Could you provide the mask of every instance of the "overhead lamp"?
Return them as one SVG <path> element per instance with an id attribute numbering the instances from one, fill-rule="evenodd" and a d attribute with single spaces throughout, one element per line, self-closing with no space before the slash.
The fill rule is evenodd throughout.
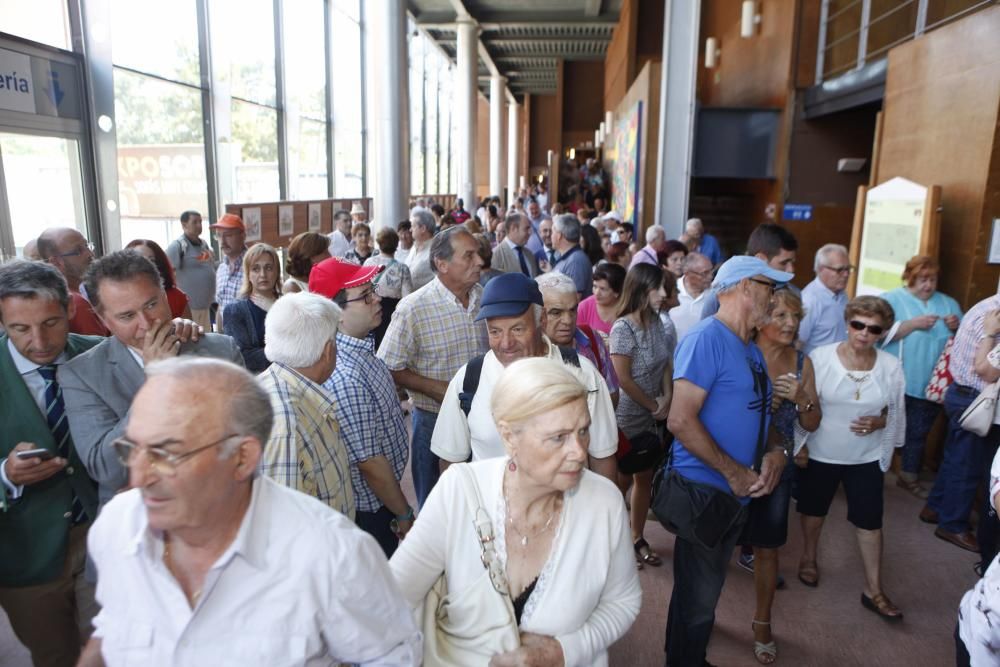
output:
<path id="1" fill-rule="evenodd" d="M 606 132 L 610 132 L 611 127 L 612 129 L 613 123 L 614 113 L 611 111 L 605 111 L 605 124 Z"/>
<path id="2" fill-rule="evenodd" d="M 721 55 L 721 51 L 718 38 L 708 37 L 705 44 L 705 59 L 704 66 L 708 69 L 713 69 L 718 65 L 718 61 Z"/>
<path id="3" fill-rule="evenodd" d="M 544 177 L 542 173 L 539 173 L 537 180 L 538 183 L 541 184 L 543 183 Z"/>
<path id="4" fill-rule="evenodd" d="M 569 159 L 571 160 L 575 160 L 576 153 L 575 148 L 570 148 L 569 151 Z"/>
<path id="5" fill-rule="evenodd" d="M 757 10 L 755 0 L 745 0 L 742 4 L 741 21 L 740 35 L 744 38 L 749 38 L 754 36 L 756 27 L 761 21 L 761 17 Z"/>
<path id="6" fill-rule="evenodd" d="M 600 130 L 595 130 L 595 136 L 594 145 L 599 147 L 602 143 Z"/>

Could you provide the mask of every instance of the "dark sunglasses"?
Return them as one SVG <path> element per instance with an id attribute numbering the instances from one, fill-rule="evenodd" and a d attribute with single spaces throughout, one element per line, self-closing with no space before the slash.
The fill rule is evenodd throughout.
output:
<path id="1" fill-rule="evenodd" d="M 867 328 L 870 333 L 877 336 L 882 334 L 885 330 L 884 327 L 876 325 L 867 325 L 861 321 L 853 320 L 849 322 L 849 326 L 856 331 L 861 331 Z"/>

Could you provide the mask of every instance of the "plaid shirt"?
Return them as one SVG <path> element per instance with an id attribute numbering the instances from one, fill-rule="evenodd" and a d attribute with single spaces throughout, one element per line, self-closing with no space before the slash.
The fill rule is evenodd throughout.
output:
<path id="1" fill-rule="evenodd" d="M 474 357 L 489 350 L 485 322 L 476 322 L 483 287 L 475 284 L 470 291 L 468 308 L 463 307 L 457 297 L 436 277 L 431 282 L 401 300 L 398 305 L 377 354 L 391 371 L 407 369 L 417 374 L 436 380 L 449 382 L 461 366 Z M 441 409 L 439 402 L 424 394 L 410 390 L 414 407 L 436 413 Z"/>
<path id="2" fill-rule="evenodd" d="M 384 505 L 368 484 L 358 468 L 358 463 L 383 455 L 389 462 L 397 482 L 402 477 L 408 457 L 408 438 L 403 415 L 392 377 L 385 364 L 374 356 L 374 338 L 370 336 L 361 340 L 338 331 L 337 336 L 337 361 L 334 373 L 323 386 L 333 397 L 335 415 L 347 447 L 352 485 L 358 511 L 376 512 Z"/>
<path id="3" fill-rule="evenodd" d="M 216 272 L 216 301 L 219 305 L 219 313 L 224 312 L 226 306 L 237 300 L 243 281 L 243 270 L 242 265 L 246 250 L 244 250 L 235 262 L 223 255 Z"/>
<path id="4" fill-rule="evenodd" d="M 349 477 L 349 460 L 335 417 L 332 397 L 320 386 L 283 364 L 274 361 L 269 368 L 258 376 L 258 381 L 269 397 L 274 414 L 274 426 L 266 444 L 261 466 L 262 473 L 282 484 L 316 498 L 354 520 L 355 504 Z"/>
<path id="5" fill-rule="evenodd" d="M 954 341 L 950 356 L 949 369 L 956 383 L 970 387 L 981 392 L 988 384 L 974 371 L 974 360 L 976 348 L 984 336 L 984 318 L 991 312 L 1000 308 L 1000 295 L 994 295 L 981 301 L 971 308 L 962 320 Z"/>

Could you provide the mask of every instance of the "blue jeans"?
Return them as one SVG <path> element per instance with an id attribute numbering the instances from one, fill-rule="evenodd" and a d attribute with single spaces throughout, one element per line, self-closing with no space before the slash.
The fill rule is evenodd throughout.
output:
<path id="1" fill-rule="evenodd" d="M 707 647 L 714 624 L 716 607 L 724 584 L 729 560 L 743 529 L 747 513 L 743 512 L 742 516 L 727 532 L 714 549 L 706 549 L 692 542 L 678 537 L 675 541 L 673 559 L 674 584 L 669 606 L 666 630 L 666 664 L 670 667 L 701 667 L 705 662 Z"/>
<path id="2" fill-rule="evenodd" d="M 423 505 L 440 476 L 440 459 L 430 450 L 431 440 L 438 414 L 414 407 L 412 418 L 413 433 L 411 444 L 411 470 L 419 509 Z"/>
<path id="3" fill-rule="evenodd" d="M 997 426 L 993 427 L 985 439 L 959 427 L 958 420 L 965 410 L 978 394 L 970 388 L 956 384 L 951 385 L 945 395 L 944 407 L 948 420 L 948 431 L 941 466 L 927 502 L 928 507 L 937 512 L 939 517 L 938 525 L 942 530 L 953 533 L 963 533 L 969 531 L 969 517 L 979 483 L 989 476 L 991 462 L 990 453 L 996 449 L 990 444 L 996 442 Z"/>
<path id="4" fill-rule="evenodd" d="M 926 440 L 931 429 L 941 409 L 939 405 L 931 401 L 907 395 L 905 399 L 906 426 L 905 443 L 902 449 L 901 457 L 902 471 L 909 473 L 919 473 L 923 457 Z"/>

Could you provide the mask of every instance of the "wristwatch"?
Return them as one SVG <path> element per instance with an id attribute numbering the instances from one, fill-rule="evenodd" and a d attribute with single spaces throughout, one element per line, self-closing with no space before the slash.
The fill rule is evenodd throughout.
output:
<path id="1" fill-rule="evenodd" d="M 390 522 L 390 528 L 392 532 L 398 536 L 400 532 L 399 529 L 399 523 L 405 521 L 411 521 L 415 520 L 415 515 L 412 507 L 408 506 L 405 514 L 395 516 Z"/>
<path id="2" fill-rule="evenodd" d="M 810 412 L 814 410 L 816 406 L 812 401 L 808 401 L 804 406 L 800 406 L 797 402 L 795 406 L 797 413 L 803 413 Z"/>

